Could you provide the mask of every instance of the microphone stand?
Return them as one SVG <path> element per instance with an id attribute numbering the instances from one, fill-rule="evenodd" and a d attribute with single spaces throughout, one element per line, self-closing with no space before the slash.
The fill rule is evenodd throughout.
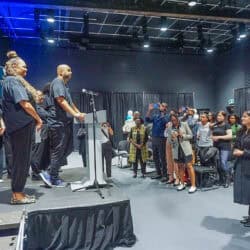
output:
<path id="1" fill-rule="evenodd" d="M 105 198 L 100 189 L 106 186 L 111 186 L 113 185 L 106 184 L 102 184 L 100 185 L 97 180 L 97 173 L 96 156 L 96 125 L 98 121 L 97 117 L 96 108 L 95 104 L 94 93 L 88 93 L 91 95 L 90 102 L 90 106 L 92 106 L 93 114 L 93 137 L 94 155 L 94 169 L 95 177 L 93 185 L 88 186 L 86 187 L 82 187 L 75 189 L 74 190 L 74 191 L 78 191 L 83 189 L 87 190 L 92 189 L 96 189 L 95 192 L 103 199 Z"/>
<path id="2" fill-rule="evenodd" d="M 97 119 L 96 109 L 94 95 L 95 94 L 91 93 L 90 104 L 91 107 L 92 105 L 93 113 L 93 136 L 94 154 L 94 168 L 95 176 L 94 183 L 93 185 L 86 188 L 87 190 L 92 188 L 96 188 L 96 191 L 99 196 L 103 199 L 104 199 L 104 197 L 100 189 L 99 183 L 98 183 L 97 179 L 97 175 L 96 158 L 96 123 L 98 122 Z"/>

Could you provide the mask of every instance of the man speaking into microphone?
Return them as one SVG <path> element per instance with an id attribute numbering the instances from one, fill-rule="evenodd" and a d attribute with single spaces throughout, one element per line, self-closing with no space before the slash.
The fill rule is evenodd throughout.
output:
<path id="1" fill-rule="evenodd" d="M 50 147 L 50 157 L 51 161 L 50 163 L 49 172 L 44 172 L 40 174 L 41 178 L 48 187 L 56 186 L 60 187 L 65 185 L 63 181 L 59 177 L 59 170 L 62 165 L 65 165 L 66 159 L 70 152 L 68 149 L 69 142 L 72 136 L 70 129 L 72 130 L 73 118 L 75 118 L 82 122 L 84 119 L 85 114 L 80 112 L 72 100 L 68 86 L 68 83 L 72 77 L 72 73 L 71 69 L 68 65 L 62 64 L 57 67 L 57 77 L 51 82 L 50 91 L 50 97 L 51 102 L 50 109 L 54 114 L 54 118 L 50 125 L 49 131 Z"/>

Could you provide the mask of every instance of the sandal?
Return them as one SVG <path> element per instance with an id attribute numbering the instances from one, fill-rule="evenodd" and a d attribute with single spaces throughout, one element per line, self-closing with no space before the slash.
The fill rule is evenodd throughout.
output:
<path id="1" fill-rule="evenodd" d="M 24 198 L 20 199 L 16 199 L 12 197 L 11 199 L 11 203 L 12 205 L 16 205 L 29 204 L 34 203 L 37 201 L 33 198 L 30 198 L 26 196 Z"/>

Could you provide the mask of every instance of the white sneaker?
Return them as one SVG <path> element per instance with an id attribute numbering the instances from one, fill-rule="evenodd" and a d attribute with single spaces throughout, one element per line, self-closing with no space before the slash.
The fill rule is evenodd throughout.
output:
<path id="1" fill-rule="evenodd" d="M 189 192 L 189 194 L 195 193 L 197 190 L 198 189 L 194 186 L 191 186 L 188 192 Z"/>
<path id="2" fill-rule="evenodd" d="M 0 183 L 4 182 L 3 181 L 3 179 L 0 179 Z"/>
<path id="3" fill-rule="evenodd" d="M 177 191 L 181 191 L 185 189 L 187 187 L 183 184 L 181 184 L 177 187 Z"/>

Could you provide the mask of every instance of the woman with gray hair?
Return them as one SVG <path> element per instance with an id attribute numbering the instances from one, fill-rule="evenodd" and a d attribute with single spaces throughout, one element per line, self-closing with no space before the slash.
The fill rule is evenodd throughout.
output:
<path id="1" fill-rule="evenodd" d="M 24 78 L 27 73 L 27 67 L 25 62 L 19 57 L 11 54 L 9 59 L 6 63 L 5 68 L 7 75 L 3 82 L 3 116 L 6 126 L 6 130 L 10 139 L 13 157 L 13 162 L 11 174 L 11 185 L 12 193 L 11 204 L 27 204 L 35 202 L 35 196 L 30 196 L 24 193 L 24 189 L 30 165 L 30 160 L 32 136 L 35 122 L 37 130 L 40 130 L 42 126 L 42 122 L 31 103 L 32 99 L 30 95 L 32 95 L 33 99 L 36 99 L 36 91 Z"/>

